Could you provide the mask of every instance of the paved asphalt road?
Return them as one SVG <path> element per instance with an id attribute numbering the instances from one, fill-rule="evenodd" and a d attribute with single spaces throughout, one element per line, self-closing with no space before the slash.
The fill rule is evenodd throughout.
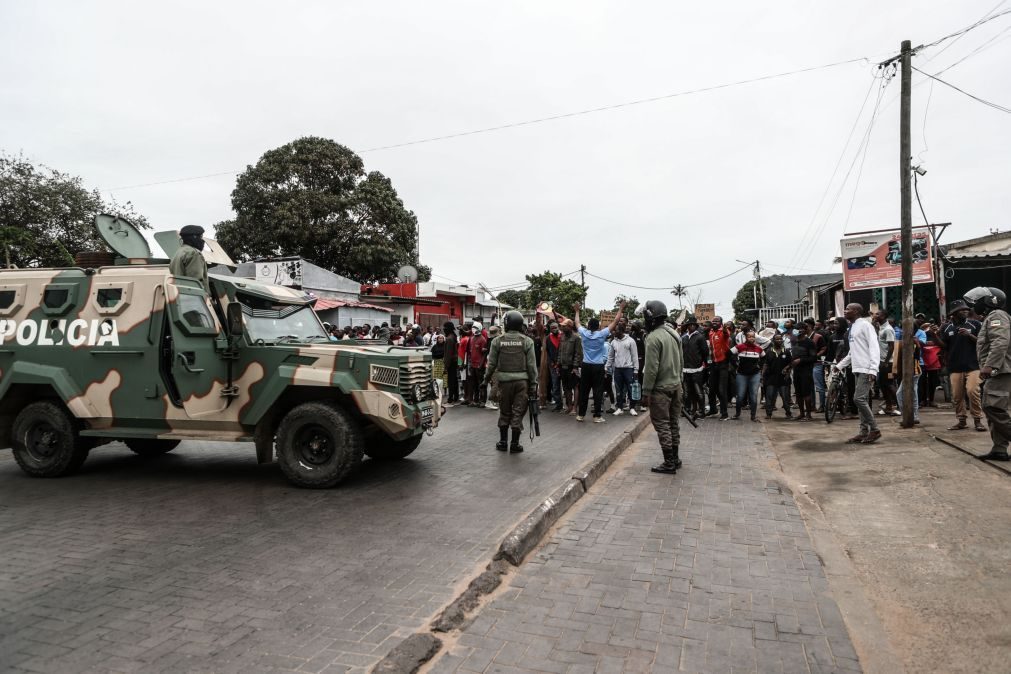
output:
<path id="1" fill-rule="evenodd" d="M 426 624 L 486 562 L 505 533 L 575 469 L 597 453 L 633 421 L 627 416 L 596 425 L 544 412 L 541 437 L 520 456 L 494 451 L 496 412 L 457 407 L 445 419 L 441 429 L 405 461 L 388 465 L 366 460 L 355 477 L 333 490 L 313 491 L 290 487 L 276 465 L 257 466 L 252 446 L 223 443 L 185 443 L 169 455 L 151 459 L 136 457 L 118 443 L 95 450 L 78 476 L 40 481 L 23 476 L 8 451 L 0 452 L 0 671 L 341 671 L 371 667 L 405 636 Z"/>

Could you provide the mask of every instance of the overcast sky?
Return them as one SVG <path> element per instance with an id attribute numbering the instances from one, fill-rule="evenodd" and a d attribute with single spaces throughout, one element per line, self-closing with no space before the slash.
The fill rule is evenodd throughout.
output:
<path id="1" fill-rule="evenodd" d="M 367 169 L 387 174 L 421 225 L 421 258 L 440 278 L 501 286 L 546 269 L 565 273 L 585 264 L 590 272 L 626 284 L 665 287 L 709 281 L 758 258 L 770 273 L 830 272 L 840 234 L 899 225 L 898 78 L 886 86 L 865 153 L 858 154 L 881 83 L 872 64 L 897 51 L 902 38 L 926 44 L 1011 5 L 997 0 L 850 2 L 499 2 L 23 2 L 0 0 L 0 148 L 76 175 L 136 207 L 160 230 L 229 219 L 232 175 L 129 189 L 111 188 L 241 170 L 269 149 L 308 134 L 329 137 L 363 154 Z M 955 222 L 942 243 L 1011 228 L 1011 117 L 914 73 L 912 138 L 915 158 L 929 173 L 919 183 L 930 220 Z M 1011 14 L 919 54 L 913 64 L 933 74 L 996 39 L 940 77 L 983 98 L 1011 107 Z M 858 58 L 870 60 L 744 85 L 466 137 L 369 152 L 370 148 L 562 114 Z M 625 288 L 591 278 L 589 305 L 603 308 L 620 292 L 677 303 L 669 292 Z M 702 301 L 716 302 L 724 315 L 748 271 L 702 288 Z M 834 182 L 830 178 L 867 94 L 867 101 Z"/>

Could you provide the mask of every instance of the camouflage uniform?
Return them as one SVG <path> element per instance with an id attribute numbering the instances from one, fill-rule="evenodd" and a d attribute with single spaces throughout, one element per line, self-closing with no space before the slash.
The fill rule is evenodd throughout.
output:
<path id="1" fill-rule="evenodd" d="M 536 387 L 537 373 L 533 340 L 519 332 L 509 331 L 495 339 L 492 343 L 488 361 L 488 369 L 484 379 L 486 383 L 497 374 L 500 411 L 498 423 L 499 428 L 511 428 L 517 432 L 523 430 L 523 419 L 528 407 L 528 393 Z"/>
<path id="2" fill-rule="evenodd" d="M 672 467 L 680 463 L 678 458 L 679 432 L 679 419 L 682 408 L 682 381 L 683 355 L 681 341 L 672 328 L 665 324 L 651 330 L 647 335 L 645 341 L 646 350 L 642 389 L 643 396 L 649 396 L 649 411 L 652 424 L 657 433 L 665 465 Z"/>
<path id="3" fill-rule="evenodd" d="M 209 292 L 207 265 L 202 253 L 189 245 L 183 244 L 173 257 L 170 264 L 170 270 L 173 275 L 193 278 L 201 281 L 205 292 Z"/>
<path id="4" fill-rule="evenodd" d="M 1011 316 L 1001 308 L 990 311 L 985 317 L 977 341 L 977 354 L 980 367 L 993 367 L 993 375 L 983 383 L 982 403 L 983 411 L 987 418 L 993 445 L 992 454 L 1006 456 L 1011 436 L 1011 416 L 1008 411 L 1009 397 L 1011 393 L 1011 355 L 1008 350 L 1011 343 Z"/>

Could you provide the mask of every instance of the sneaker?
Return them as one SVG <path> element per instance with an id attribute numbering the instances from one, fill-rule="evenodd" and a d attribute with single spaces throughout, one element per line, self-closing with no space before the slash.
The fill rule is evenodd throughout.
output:
<path id="1" fill-rule="evenodd" d="M 729 420 L 729 416 L 725 415 L 721 415 L 719 419 L 721 421 L 725 421 Z"/>
<path id="2" fill-rule="evenodd" d="M 616 413 L 616 408 L 612 407 L 611 408 L 607 410 L 607 414 L 612 414 L 612 415 Z"/>
<path id="3" fill-rule="evenodd" d="M 499 405 L 495 403 L 488 403 L 486 406 L 487 409 L 495 410 L 499 410 Z"/>
<path id="4" fill-rule="evenodd" d="M 620 416 L 624 414 L 624 413 L 623 409 L 619 408 L 614 411 L 614 416 Z"/>
<path id="5" fill-rule="evenodd" d="M 445 404 L 444 407 L 449 408 L 454 408 L 456 405 L 457 404 L 453 402 L 449 402 Z"/>
<path id="6" fill-rule="evenodd" d="M 638 416 L 638 413 L 635 408 L 631 408 L 629 411 L 630 416 Z"/>
<path id="7" fill-rule="evenodd" d="M 602 417 L 594 417 L 593 422 L 594 423 L 605 423 L 605 419 Z"/>
<path id="8" fill-rule="evenodd" d="M 576 421 L 579 422 L 583 422 L 584 420 L 584 416 L 581 416 L 577 415 L 576 417 Z"/>
<path id="9" fill-rule="evenodd" d="M 881 432 L 875 430 L 870 432 L 861 440 L 861 444 L 871 444 L 875 442 L 882 437 Z"/>

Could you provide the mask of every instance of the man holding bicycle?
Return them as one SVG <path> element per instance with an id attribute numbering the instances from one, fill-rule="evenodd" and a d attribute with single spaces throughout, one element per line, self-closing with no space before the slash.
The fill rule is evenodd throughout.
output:
<path id="1" fill-rule="evenodd" d="M 880 366 L 880 351 L 877 332 L 868 320 L 860 320 L 864 312 L 863 306 L 855 302 L 846 306 L 844 316 L 850 323 L 849 350 L 845 357 L 837 363 L 834 369 L 840 370 L 851 366 L 855 379 L 854 402 L 857 408 L 860 421 L 860 433 L 846 441 L 849 444 L 871 444 L 882 437 L 870 405 L 870 398 Z"/>

